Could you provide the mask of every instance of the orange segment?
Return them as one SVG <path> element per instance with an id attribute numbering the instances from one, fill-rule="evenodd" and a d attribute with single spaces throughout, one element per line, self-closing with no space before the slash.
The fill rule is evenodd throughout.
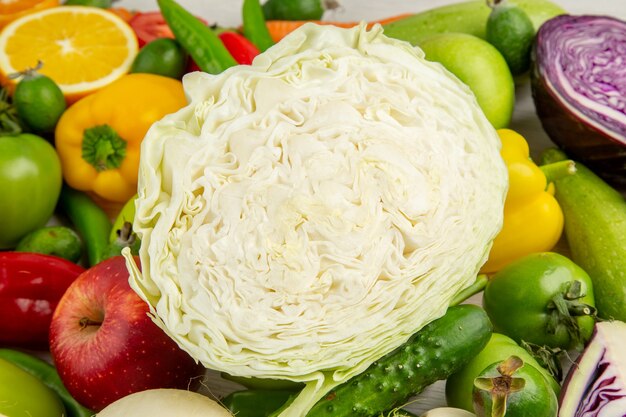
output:
<path id="1" fill-rule="evenodd" d="M 28 14 L 47 8 L 59 5 L 59 0 L 0 0 L 0 28 L 4 27 L 8 23 L 24 15 Z"/>
<path id="2" fill-rule="evenodd" d="M 0 74 L 4 82 L 16 83 L 8 79 L 8 75 L 36 66 L 38 61 L 44 62 L 40 72 L 52 78 L 59 86 L 70 103 L 109 84 L 128 72 L 138 49 L 137 41 L 133 31 L 127 23 L 114 14 L 99 8 L 79 6 L 64 6 L 44 10 L 24 16 L 7 25 L 0 34 Z"/>

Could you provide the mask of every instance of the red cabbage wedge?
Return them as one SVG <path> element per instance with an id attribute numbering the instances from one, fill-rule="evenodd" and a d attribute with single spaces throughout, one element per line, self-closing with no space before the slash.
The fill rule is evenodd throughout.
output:
<path id="1" fill-rule="evenodd" d="M 593 337 L 583 353 L 571 369 L 566 379 L 561 393 L 559 417 L 623 417 L 626 413 L 626 355 L 624 355 L 624 346 L 626 346 L 626 323 L 619 321 L 597 322 Z"/>
<path id="2" fill-rule="evenodd" d="M 537 34 L 533 51 L 532 90 L 537 112 L 545 130 L 552 140 L 572 158 L 582 162 L 607 181 L 620 188 L 626 186 L 626 22 L 611 17 L 586 15 L 579 16 L 561 15 L 549 20 L 541 26 Z"/>

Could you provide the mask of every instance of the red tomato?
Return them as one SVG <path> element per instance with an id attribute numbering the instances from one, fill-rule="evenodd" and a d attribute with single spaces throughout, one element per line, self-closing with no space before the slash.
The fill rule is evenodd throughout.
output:
<path id="1" fill-rule="evenodd" d="M 135 32 L 139 43 L 139 47 L 143 47 L 147 43 L 158 38 L 174 38 L 174 35 L 160 12 L 139 12 L 128 22 Z"/>
<path id="2" fill-rule="evenodd" d="M 176 38 L 161 13 L 157 11 L 152 12 L 137 12 L 128 23 L 134 30 L 139 42 L 139 47 L 143 46 L 147 43 L 158 38 Z M 201 18 L 196 17 L 205 24 L 209 23 Z"/>

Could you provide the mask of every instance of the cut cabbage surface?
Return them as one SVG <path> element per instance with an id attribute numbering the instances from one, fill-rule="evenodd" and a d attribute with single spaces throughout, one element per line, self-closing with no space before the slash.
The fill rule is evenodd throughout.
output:
<path id="1" fill-rule="evenodd" d="M 429 322 L 443 315 L 454 295 L 473 282 L 502 223 L 503 204 L 508 182 L 497 135 L 483 114 L 470 90 L 440 65 L 426 61 L 421 50 L 383 35 L 381 27 L 344 29 L 306 24 L 258 57 L 251 66 L 235 66 L 216 76 L 198 72 L 184 76 L 184 86 L 191 104 L 153 125 L 142 143 L 135 229 L 142 241 L 140 256 L 143 272 L 127 257 L 132 286 L 150 305 L 155 322 L 185 350 L 208 368 L 240 376 L 286 379 L 307 382 L 306 388 L 280 416 L 303 416 L 320 397 L 402 343 Z"/>

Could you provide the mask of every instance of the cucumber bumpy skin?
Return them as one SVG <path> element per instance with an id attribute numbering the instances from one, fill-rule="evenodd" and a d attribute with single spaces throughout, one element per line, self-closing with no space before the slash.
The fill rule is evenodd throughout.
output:
<path id="1" fill-rule="evenodd" d="M 487 343 L 492 333 L 492 326 L 484 310 L 474 305 L 460 305 L 449 308 L 444 316 L 430 323 L 412 337 L 403 345 L 374 363 L 364 372 L 354 377 L 330 392 L 312 408 L 306 417 L 365 417 L 376 416 L 395 407 L 403 405 L 411 396 L 420 392 L 429 385 L 439 380 L 444 379 L 459 369 L 480 352 Z"/>
<path id="2" fill-rule="evenodd" d="M 413 45 L 417 45 L 428 37 L 438 34 L 454 32 L 470 34 L 485 39 L 487 21 L 491 10 L 487 5 L 485 0 L 472 0 L 439 7 L 415 14 L 391 23 L 384 25 L 384 32 L 387 36 L 409 42 Z M 561 7 L 548 0 L 509 0 L 510 4 L 518 6 L 528 15 L 536 31 L 543 22 L 555 16 L 566 13 Z"/>

